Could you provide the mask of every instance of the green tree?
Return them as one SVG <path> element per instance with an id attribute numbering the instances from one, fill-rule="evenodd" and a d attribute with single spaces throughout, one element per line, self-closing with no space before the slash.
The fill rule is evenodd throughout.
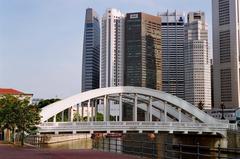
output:
<path id="1" fill-rule="evenodd" d="M 201 100 L 198 104 L 198 108 L 201 110 L 203 110 L 204 106 L 204 104 Z"/>
<path id="2" fill-rule="evenodd" d="M 33 105 L 29 105 L 29 100 L 25 98 L 26 99 L 20 99 L 14 96 L 6 95 L 7 96 L 2 96 L 0 99 L 0 119 L 1 127 L 9 129 L 15 132 L 15 129 L 21 136 L 21 145 L 25 144 L 24 143 L 24 136 L 25 132 L 28 133 L 32 133 L 36 132 L 37 129 L 36 124 L 37 126 L 40 122 L 40 109 L 37 107 Z"/>
<path id="3" fill-rule="evenodd" d="M 30 134 L 33 133 L 35 133 L 37 129 L 36 124 L 37 126 L 40 122 L 40 117 L 39 112 L 40 114 L 40 109 L 32 105 L 24 104 L 26 105 L 20 105 L 18 108 L 18 113 L 16 114 L 16 118 L 19 120 L 16 120 L 16 124 L 18 132 L 20 132 L 21 136 L 21 145 L 23 145 L 24 139 L 24 133 L 26 132 Z"/>
<path id="4" fill-rule="evenodd" d="M 116 121 L 116 116 L 114 116 L 110 115 L 110 121 Z"/>
<path id="5" fill-rule="evenodd" d="M 62 99 L 55 98 L 57 99 L 53 98 L 51 99 L 49 99 L 41 100 L 37 105 L 38 108 L 42 108 L 48 105 L 61 100 Z"/>
<path id="6" fill-rule="evenodd" d="M 98 120 L 96 121 L 103 121 L 104 119 L 104 117 L 102 113 L 97 113 L 96 119 Z"/>
<path id="7" fill-rule="evenodd" d="M 0 97 L 0 126 L 1 130 L 8 129 L 13 132 L 15 131 L 16 123 L 16 118 L 14 117 L 16 113 L 16 107 L 19 103 L 19 101 L 13 96 L 5 95 L 7 96 L 4 96 Z"/>
<path id="8" fill-rule="evenodd" d="M 79 120 L 80 121 L 84 121 L 84 117 L 83 117 L 78 113 L 74 113 L 73 121 L 77 121 L 78 118 Z"/>

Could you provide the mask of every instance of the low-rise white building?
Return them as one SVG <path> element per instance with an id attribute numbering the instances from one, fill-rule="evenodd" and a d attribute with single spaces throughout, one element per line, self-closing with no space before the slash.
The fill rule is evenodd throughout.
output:
<path id="1" fill-rule="evenodd" d="M 15 89 L 9 88 L 0 88 L 0 96 L 7 95 L 12 95 L 21 99 L 28 99 L 31 105 L 32 101 L 33 94 L 29 93 L 25 93 L 21 91 Z"/>

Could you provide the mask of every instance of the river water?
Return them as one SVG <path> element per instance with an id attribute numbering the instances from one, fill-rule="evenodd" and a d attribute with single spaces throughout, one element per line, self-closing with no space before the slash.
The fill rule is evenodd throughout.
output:
<path id="1" fill-rule="evenodd" d="M 94 143 L 91 138 L 87 138 L 85 139 L 73 140 L 64 142 L 49 144 L 45 144 L 40 146 L 40 148 L 55 149 L 91 149 L 93 148 L 105 151 L 116 152 L 120 153 L 123 152 L 127 153 L 126 145 L 123 145 L 123 141 L 119 138 L 107 139 L 104 140 L 100 139 L 96 141 L 95 139 Z M 228 158 L 226 159 L 232 158 L 236 159 L 240 158 L 240 156 L 235 154 L 221 154 L 222 159 L 223 158 Z M 218 154 L 216 153 L 211 153 L 211 155 L 215 156 L 217 157 L 210 157 L 208 158 L 210 159 L 214 159 L 218 158 Z M 195 159 L 197 157 L 192 157 L 188 156 L 187 158 L 189 159 L 191 158 Z M 200 157 L 200 159 L 207 159 L 208 157 Z M 137 152 L 139 153 L 139 151 L 134 151 Z M 134 154 L 136 153 L 132 153 L 130 154 Z M 139 154 L 135 154 L 138 155 L 140 155 Z M 156 151 L 158 151 L 157 149 Z"/>
<path id="2" fill-rule="evenodd" d="M 84 139 L 81 139 L 68 141 L 57 143 L 50 144 L 46 144 L 40 145 L 40 148 L 56 149 L 92 149 L 92 139 L 88 138 Z"/>
<path id="3" fill-rule="evenodd" d="M 73 140 L 56 143 L 48 144 L 44 144 L 40 145 L 40 148 L 55 149 L 93 149 L 93 144 L 97 144 L 98 145 L 94 145 L 96 147 L 94 148 L 100 149 L 106 151 L 122 152 L 121 151 L 121 147 L 122 143 L 120 138 L 115 139 L 117 138 L 110 139 L 109 137 L 106 141 L 106 139 L 103 141 L 102 139 L 98 140 L 98 142 L 93 143 L 92 139 L 90 138 L 87 138 L 83 139 Z"/>

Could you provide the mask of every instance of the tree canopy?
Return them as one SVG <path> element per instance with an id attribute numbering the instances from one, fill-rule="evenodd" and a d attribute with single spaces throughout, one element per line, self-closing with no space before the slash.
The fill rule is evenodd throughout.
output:
<path id="1" fill-rule="evenodd" d="M 3 129 L 9 129 L 13 131 L 16 130 L 21 134 L 22 142 L 23 145 L 24 134 L 25 132 L 30 133 L 35 132 L 33 131 L 37 129 L 36 127 L 40 122 L 40 109 L 37 107 L 33 105 L 29 105 L 29 100 L 25 98 L 26 99 L 20 99 L 17 97 L 9 95 L 5 95 L 0 97 L 0 127 Z"/>
<path id="2" fill-rule="evenodd" d="M 46 106 L 55 102 L 59 101 L 61 99 L 55 98 L 51 98 L 53 99 L 49 99 L 41 100 L 37 105 L 38 108 L 42 108 Z"/>

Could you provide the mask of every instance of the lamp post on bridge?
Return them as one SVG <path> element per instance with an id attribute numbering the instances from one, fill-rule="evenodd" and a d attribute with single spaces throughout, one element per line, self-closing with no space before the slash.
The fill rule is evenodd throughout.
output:
<path id="1" fill-rule="evenodd" d="M 222 115 L 221 119 L 224 120 L 225 119 L 224 116 L 224 112 L 225 106 L 223 102 L 221 102 L 221 106 L 220 104 L 222 111 Z"/>

